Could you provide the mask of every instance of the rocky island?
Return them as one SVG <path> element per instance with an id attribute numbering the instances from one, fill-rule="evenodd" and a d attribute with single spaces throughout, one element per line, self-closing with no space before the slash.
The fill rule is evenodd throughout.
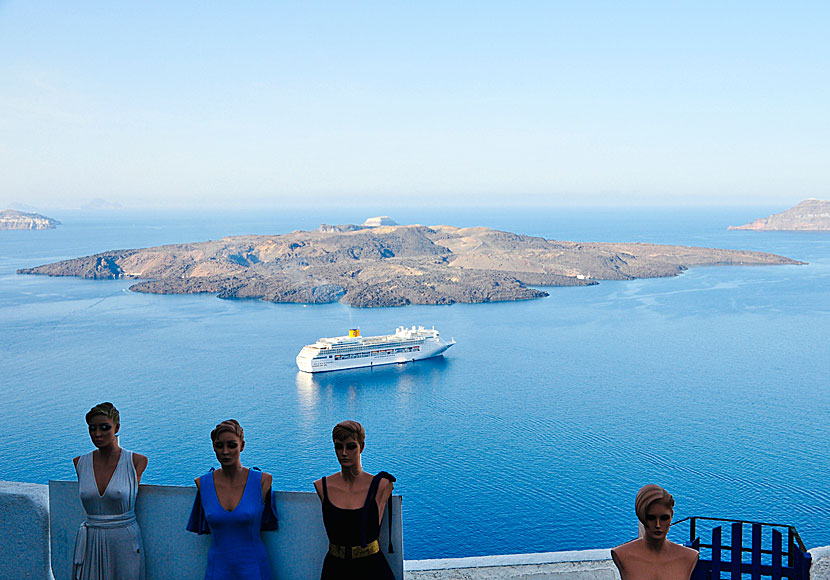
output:
<path id="1" fill-rule="evenodd" d="M 784 231 L 830 231 L 830 201 L 811 198 L 801 202 L 795 206 L 783 212 L 759 219 L 747 224 L 739 226 L 729 226 L 728 230 L 746 230 L 767 231 L 771 230 Z"/>
<path id="2" fill-rule="evenodd" d="M 28 213 L 10 209 L 0 211 L 0 230 L 33 230 L 54 229 L 57 225 L 61 225 L 59 221 L 36 213 Z"/>
<path id="3" fill-rule="evenodd" d="M 450 226 L 395 225 L 323 226 L 318 231 L 296 231 L 288 234 L 237 236 L 214 241 L 112 251 L 21 270 L 17 273 L 104 279 L 141 279 L 130 290 L 157 294 L 213 293 L 222 298 L 254 298 L 272 302 L 315 303 L 339 302 L 360 307 L 400 306 L 410 304 L 475 303 L 538 298 L 549 294 L 532 286 L 580 286 L 596 284 L 598 280 L 616 280 L 676 276 L 691 266 L 797 264 L 803 263 L 770 253 L 635 243 L 581 243 L 551 240 L 481 227 L 462 228 Z"/>

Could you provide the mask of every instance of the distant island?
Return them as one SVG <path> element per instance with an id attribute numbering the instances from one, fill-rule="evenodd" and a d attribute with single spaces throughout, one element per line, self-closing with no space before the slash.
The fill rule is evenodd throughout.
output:
<path id="1" fill-rule="evenodd" d="M 111 202 L 102 198 L 95 198 L 83 205 L 79 208 L 83 210 L 106 211 L 117 210 L 123 209 L 123 206 L 117 202 Z"/>
<path id="2" fill-rule="evenodd" d="M 729 226 L 728 230 L 745 230 L 768 231 L 772 230 L 783 231 L 830 231 L 830 201 L 812 198 L 801 202 L 795 206 L 783 212 L 759 219 L 747 224 L 739 226 Z"/>
<path id="3" fill-rule="evenodd" d="M 297 231 L 281 235 L 253 235 L 229 237 L 216 241 L 119 250 L 18 270 L 19 274 L 70 276 L 97 279 L 141 279 L 130 290 L 158 294 L 214 293 L 221 298 L 254 298 L 272 302 L 320 304 L 338 301 L 357 307 L 401 306 L 411 304 L 443 304 L 522 300 L 548 296 L 547 292 L 529 286 L 581 286 L 597 284 L 596 280 L 619 280 L 675 276 L 692 266 L 802 264 L 786 257 L 758 252 L 633 243 L 580 243 L 550 240 L 480 227 L 462 228 L 444 225 L 373 225 L 383 220 L 371 221 L 371 225 L 322 226 L 318 231 Z"/>
<path id="4" fill-rule="evenodd" d="M 62 223 L 60 221 L 35 213 L 29 213 L 10 209 L 0 211 L 0 230 L 36 230 L 53 229 Z"/>

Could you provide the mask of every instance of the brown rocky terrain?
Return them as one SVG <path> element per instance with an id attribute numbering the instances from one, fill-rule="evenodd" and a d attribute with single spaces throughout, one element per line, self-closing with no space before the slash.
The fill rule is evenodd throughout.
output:
<path id="1" fill-rule="evenodd" d="M 325 226 L 319 231 L 297 231 L 284 235 L 230 237 L 215 241 L 112 251 L 21 270 L 17 273 L 106 279 L 141 279 L 130 288 L 135 291 L 164 294 L 183 293 L 214 293 L 223 298 L 255 298 L 273 302 L 324 303 L 338 301 L 360 307 L 489 302 L 547 297 L 547 292 L 527 286 L 584 286 L 607 280 L 675 276 L 690 267 L 708 265 L 801 264 L 794 260 L 769 253 L 633 243 L 581 243 L 557 241 L 484 228 L 409 225 L 371 227 Z"/>
<path id="2" fill-rule="evenodd" d="M 29 213 L 8 209 L 0 211 L 0 230 L 33 230 L 54 229 L 57 225 L 61 225 L 59 221 L 36 213 Z"/>
<path id="3" fill-rule="evenodd" d="M 729 226 L 728 230 L 772 230 L 787 231 L 830 230 L 830 200 L 808 199 L 785 211 L 765 218 L 761 218 L 741 226 Z"/>

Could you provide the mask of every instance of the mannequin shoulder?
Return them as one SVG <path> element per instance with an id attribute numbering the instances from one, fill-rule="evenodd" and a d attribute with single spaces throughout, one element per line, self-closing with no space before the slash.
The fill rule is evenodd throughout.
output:
<path id="1" fill-rule="evenodd" d="M 132 458 L 134 466 L 137 472 L 143 472 L 146 468 L 148 464 L 148 458 L 141 454 L 133 452 L 132 454 Z"/>
<path id="2" fill-rule="evenodd" d="M 632 552 L 637 550 L 639 539 L 635 539 L 615 547 L 611 551 L 612 557 L 623 557 L 623 558 Z"/>
<path id="3" fill-rule="evenodd" d="M 385 494 L 391 494 L 394 488 L 394 483 L 390 480 L 385 478 L 381 478 L 378 485 L 378 495 Z"/>
<path id="4" fill-rule="evenodd" d="M 264 499 L 267 493 L 271 488 L 273 481 L 272 475 L 266 472 L 262 472 L 261 477 L 261 490 Z"/>
<path id="5" fill-rule="evenodd" d="M 697 562 L 699 558 L 699 553 L 695 550 L 672 542 L 671 547 L 676 558 L 681 559 L 685 562 L 693 564 Z"/>
<path id="6" fill-rule="evenodd" d="M 317 494 L 321 500 L 322 502 L 323 496 L 323 490 L 322 486 L 323 482 L 323 478 L 314 481 L 313 483 L 315 490 Z"/>

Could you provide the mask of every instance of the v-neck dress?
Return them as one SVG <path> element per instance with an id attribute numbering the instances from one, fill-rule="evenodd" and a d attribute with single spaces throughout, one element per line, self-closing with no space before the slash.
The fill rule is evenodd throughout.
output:
<path id="1" fill-rule="evenodd" d="M 204 580 L 272 580 L 273 578 L 266 549 L 260 535 L 263 513 L 266 504 L 263 500 L 261 489 L 261 472 L 250 469 L 242 496 L 237 507 L 230 511 L 226 510 L 219 502 L 215 487 L 212 471 L 200 477 L 200 494 L 202 507 L 212 538 Z"/>
<path id="2" fill-rule="evenodd" d="M 80 456 L 77 465 L 80 498 L 87 517 L 80 527 L 75 542 L 72 577 L 76 580 L 145 580 L 144 552 L 140 530 L 135 517 L 135 505 L 138 489 L 138 481 L 131 452 L 123 449 L 116 468 L 103 494 L 99 493 L 93 466 L 93 453 Z"/>

